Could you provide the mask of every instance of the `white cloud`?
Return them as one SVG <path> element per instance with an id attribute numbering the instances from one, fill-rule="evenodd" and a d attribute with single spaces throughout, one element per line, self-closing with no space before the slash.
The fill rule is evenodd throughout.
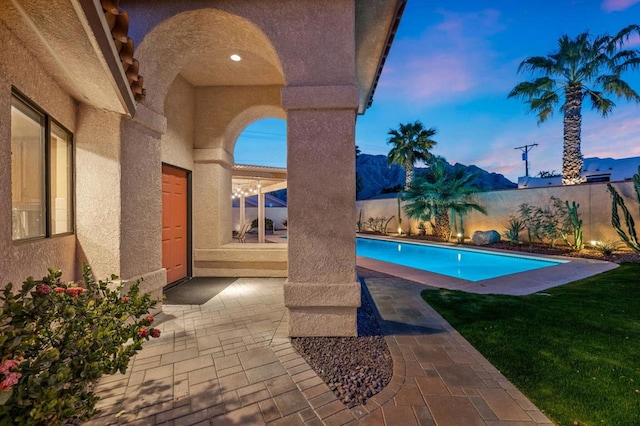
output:
<path id="1" fill-rule="evenodd" d="M 614 12 L 621 11 L 625 10 L 634 5 L 640 2 L 640 0 L 604 0 L 601 6 L 604 11 L 609 12 Z"/>

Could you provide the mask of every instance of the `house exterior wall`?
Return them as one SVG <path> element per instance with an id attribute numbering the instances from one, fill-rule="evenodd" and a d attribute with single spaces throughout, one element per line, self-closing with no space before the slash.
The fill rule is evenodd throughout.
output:
<path id="1" fill-rule="evenodd" d="M 578 211 L 583 222 L 583 230 L 584 240 L 587 244 L 590 240 L 617 241 L 619 237 L 611 224 L 611 197 L 607 189 L 606 183 L 595 183 L 569 186 L 509 190 L 485 192 L 475 195 L 476 202 L 487 210 L 486 216 L 474 211 L 464 217 L 465 236 L 469 237 L 476 231 L 496 230 L 501 234 L 505 232 L 510 215 L 518 216 L 518 207 L 524 203 L 537 206 L 543 206 L 548 204 L 551 196 L 571 202 L 575 201 L 579 206 Z M 358 201 L 356 207 L 358 214 L 362 210 L 362 220 L 365 224 L 369 217 L 386 217 L 397 216 L 397 199 L 366 200 Z M 623 198 L 636 223 L 640 223 L 639 209 L 632 182 L 612 182 Z M 397 221 L 395 217 L 389 224 L 389 232 L 394 232 L 397 228 Z M 412 233 L 417 233 L 418 222 L 412 221 Z M 407 230 L 407 220 L 403 212 L 403 229 Z M 521 238 L 526 238 L 526 233 L 522 232 Z"/>
<path id="2" fill-rule="evenodd" d="M 120 142 L 121 138 L 120 124 L 121 120 L 120 115 L 84 105 L 79 108 L 79 122 L 76 146 L 76 195 L 77 217 L 76 222 L 79 260 L 83 263 L 91 266 L 96 277 L 103 280 L 112 274 L 121 275 L 121 258 L 120 253 L 122 228 L 121 217 L 122 208 L 120 200 L 122 199 L 121 182 L 122 177 L 120 164 L 121 160 Z"/>
<path id="3" fill-rule="evenodd" d="M 177 76 L 170 88 L 165 101 L 165 115 L 167 118 L 167 132 L 161 136 L 161 156 L 162 162 L 191 171 L 193 170 L 193 162 L 195 99 L 195 88 L 183 78 L 181 76 Z"/>
<path id="4" fill-rule="evenodd" d="M 76 135 L 76 118 L 77 104 L 56 82 L 37 58 L 36 53 L 19 39 L 0 21 L 0 108 L 0 183 L 0 260 L 0 288 L 4 287 L 9 281 L 19 285 L 28 275 L 38 279 L 46 275 L 48 266 L 63 270 L 63 279 L 67 280 L 76 279 L 76 263 L 75 259 L 76 243 L 75 235 L 62 236 L 31 241 L 12 242 L 11 152 L 11 86 L 15 87 L 56 120 Z"/>

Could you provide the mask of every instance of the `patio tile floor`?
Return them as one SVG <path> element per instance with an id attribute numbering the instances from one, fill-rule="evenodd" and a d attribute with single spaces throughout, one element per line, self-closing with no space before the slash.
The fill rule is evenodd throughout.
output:
<path id="1" fill-rule="evenodd" d="M 85 424 L 92 426 L 125 424 L 189 426 L 199 425 L 462 425 L 516 424 L 521 425 L 553 424 L 461 336 L 418 296 L 424 285 L 369 270 L 358 269 L 378 310 L 380 322 L 393 357 L 394 375 L 388 386 L 368 401 L 367 405 L 347 409 L 293 348 L 287 335 L 287 314 L 283 302 L 283 279 L 259 278 L 239 278 L 202 305 L 165 305 L 153 324 L 162 330 L 161 338 L 149 341 L 133 360 L 126 374 L 105 377 L 98 385 L 100 415 Z M 189 283 L 184 283 L 180 289 L 187 292 Z"/>

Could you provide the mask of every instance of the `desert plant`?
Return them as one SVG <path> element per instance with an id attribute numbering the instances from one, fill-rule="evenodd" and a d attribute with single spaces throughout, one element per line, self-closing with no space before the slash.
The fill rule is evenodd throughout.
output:
<path id="1" fill-rule="evenodd" d="M 518 244 L 520 239 L 520 233 L 526 229 L 523 221 L 518 218 L 514 216 L 510 216 L 506 228 L 506 232 L 502 235 L 510 242 L 514 244 Z"/>
<path id="2" fill-rule="evenodd" d="M 582 222 L 579 218 L 578 209 L 579 206 L 574 201 L 572 206 L 556 197 L 552 196 L 549 203 L 544 206 L 534 206 L 524 203 L 519 206 L 519 219 L 527 232 L 529 244 L 533 244 L 534 238 L 543 243 L 548 243 L 551 247 L 555 247 L 557 240 L 561 239 L 576 250 L 580 250 L 583 246 L 582 237 Z M 573 241 L 569 240 L 569 234 L 573 235 Z"/>
<path id="3" fill-rule="evenodd" d="M 356 224 L 357 230 L 357 232 L 362 232 L 363 225 L 362 218 L 362 210 L 360 210 L 358 220 Z"/>
<path id="4" fill-rule="evenodd" d="M 391 216 L 390 218 L 382 217 L 369 217 L 367 224 L 368 228 L 373 232 L 378 232 L 386 235 L 386 230 L 390 221 L 395 217 Z"/>
<path id="5" fill-rule="evenodd" d="M 565 243 L 570 246 L 574 250 L 579 251 L 584 248 L 582 226 L 583 221 L 580 219 L 578 211 L 579 205 L 574 200 L 570 206 L 568 201 L 565 201 L 566 215 L 563 219 L 563 230 L 562 237 Z M 568 233 L 572 233 L 572 242 L 567 237 Z"/>
<path id="6" fill-rule="evenodd" d="M 422 236 L 426 235 L 426 226 L 424 222 L 422 221 L 420 221 L 418 227 L 418 235 Z"/>
<path id="7" fill-rule="evenodd" d="M 274 225 L 272 220 L 268 218 L 265 218 L 265 230 L 270 231 L 274 231 Z M 258 220 L 257 218 L 253 220 L 251 224 L 251 228 L 257 228 L 258 226 Z"/>
<path id="8" fill-rule="evenodd" d="M 539 238 L 540 230 L 540 224 L 535 215 L 534 212 L 535 207 L 532 206 L 527 203 L 524 203 L 519 206 L 518 211 L 520 220 L 524 228 L 527 232 L 527 240 L 529 245 L 533 244 L 533 237 Z"/>
<path id="9" fill-rule="evenodd" d="M 611 184 L 607 184 L 607 187 L 612 197 L 612 225 L 622 240 L 629 248 L 638 253 L 640 253 L 640 243 L 635 228 L 635 224 L 634 220 L 625 204 L 623 199 Z M 640 207 L 640 165 L 638 171 L 632 178 L 634 188 L 639 207 Z M 622 229 L 620 219 L 618 212 L 619 207 L 622 211 L 625 219 L 625 224 L 627 228 L 627 233 Z"/>
<path id="10" fill-rule="evenodd" d="M 417 177 L 406 191 L 401 195 L 406 202 L 404 209 L 408 217 L 421 221 L 429 221 L 434 220 L 434 233 L 444 240 L 450 239 L 452 232 L 452 225 L 456 232 L 464 233 L 462 219 L 464 215 L 473 210 L 486 214 L 485 208 L 473 202 L 472 196 L 478 191 L 470 182 L 477 176 L 473 174 L 467 174 L 463 169 L 452 169 L 448 167 L 445 159 L 441 157 L 435 157 L 430 161 L 427 173 Z"/>
<path id="11" fill-rule="evenodd" d="M 601 253 L 606 256 L 608 256 L 618 249 L 619 249 L 622 243 L 621 241 L 603 240 L 593 241 L 592 246 L 593 248 Z"/>
<path id="12" fill-rule="evenodd" d="M 401 192 L 399 192 L 397 198 L 397 208 L 398 224 L 398 228 L 400 233 L 402 233 L 402 226 L 401 207 Z"/>
<path id="13" fill-rule="evenodd" d="M 121 285 L 112 290 L 114 275 L 110 280 L 94 282 L 89 268 L 85 267 L 83 273 L 85 287 L 60 281 L 61 271 L 50 268 L 49 274 L 39 282 L 29 277 L 15 293 L 10 282 L 0 297 L 0 375 L 4 376 L 0 386 L 0 419 L 8 420 L 11 425 L 55 425 L 64 424 L 73 419 L 86 420 L 96 413 L 95 406 L 99 398 L 92 390 L 92 386 L 104 374 L 125 373 L 130 359 L 142 348 L 142 342 L 152 337 L 159 337 L 160 330 L 149 327 L 154 319 L 148 312 L 157 303 L 147 294 L 140 294 L 139 283 L 131 285 L 125 293 Z"/>

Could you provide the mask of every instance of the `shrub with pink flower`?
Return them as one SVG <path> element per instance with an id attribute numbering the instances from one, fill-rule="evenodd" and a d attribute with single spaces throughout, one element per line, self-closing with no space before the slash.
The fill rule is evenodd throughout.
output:
<path id="1" fill-rule="evenodd" d="M 90 268 L 85 267 L 83 273 L 83 288 L 74 283 L 62 283 L 60 270 L 50 269 L 48 275 L 38 282 L 29 277 L 15 292 L 11 283 L 0 294 L 0 398 L 0 426 L 6 418 L 11 425 L 50 425 L 65 424 L 70 420 L 86 421 L 96 413 L 95 406 L 99 397 L 92 392 L 93 386 L 103 375 L 125 373 L 130 360 L 142 347 L 142 343 L 152 337 L 160 337 L 160 330 L 147 327 L 154 321 L 149 312 L 158 302 L 140 292 L 139 283 L 132 284 L 126 292 L 119 286 L 113 290 L 112 280 L 94 281 Z"/>
<path id="2" fill-rule="evenodd" d="M 37 293 L 41 295 L 46 295 L 50 293 L 51 292 L 51 288 L 49 285 L 45 284 L 41 284 L 37 286 Z"/>
<path id="3" fill-rule="evenodd" d="M 9 395 L 6 394 L 11 391 L 12 387 L 18 383 L 18 381 L 22 375 L 20 372 L 12 371 L 16 369 L 20 365 L 20 361 L 13 359 L 7 359 L 0 364 L 0 405 L 4 399 L 8 399 Z"/>

